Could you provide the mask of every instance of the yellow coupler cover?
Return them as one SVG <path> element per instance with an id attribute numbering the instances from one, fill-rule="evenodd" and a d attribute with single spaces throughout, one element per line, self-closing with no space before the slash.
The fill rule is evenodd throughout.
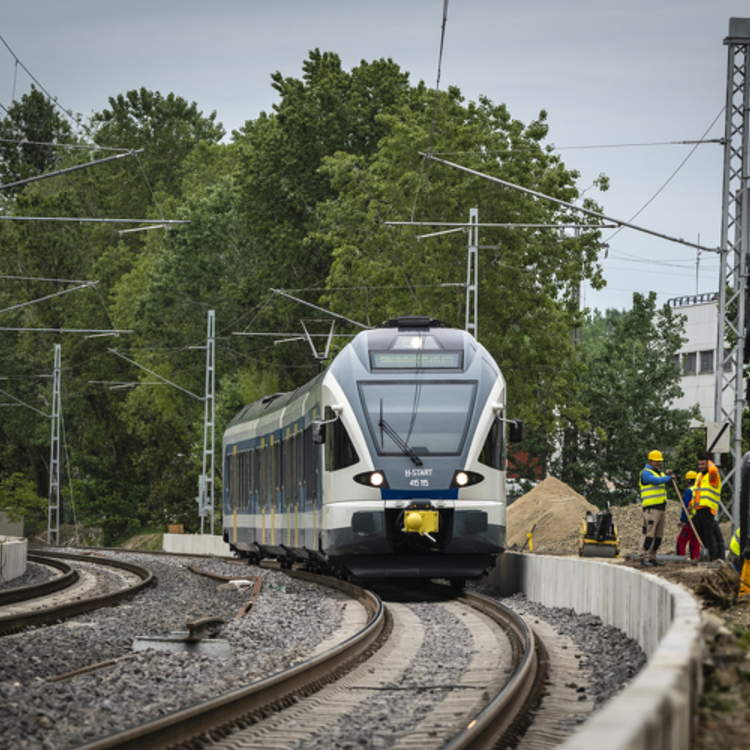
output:
<path id="1" fill-rule="evenodd" d="M 437 532 L 439 529 L 439 515 L 437 511 L 407 510 L 404 515 L 404 531 L 408 533 L 418 533 L 422 535 L 426 533 Z"/>

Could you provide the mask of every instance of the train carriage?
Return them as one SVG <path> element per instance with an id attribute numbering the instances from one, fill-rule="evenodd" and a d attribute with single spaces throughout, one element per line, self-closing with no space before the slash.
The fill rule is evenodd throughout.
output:
<path id="1" fill-rule="evenodd" d="M 520 421 L 506 419 L 506 385 L 499 368 L 485 349 L 468 334 L 423 317 L 401 317 L 361 333 L 337 355 L 325 372 L 294 392 L 268 396 L 242 409 L 224 434 L 224 538 L 237 553 L 256 559 L 273 554 L 288 564 L 299 559 L 361 578 L 405 577 L 446 578 L 457 582 L 482 576 L 505 546 L 506 424 L 514 441 L 520 439 Z"/>

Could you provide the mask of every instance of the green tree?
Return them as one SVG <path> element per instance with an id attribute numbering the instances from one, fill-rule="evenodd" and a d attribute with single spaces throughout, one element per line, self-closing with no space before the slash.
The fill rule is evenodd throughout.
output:
<path id="1" fill-rule="evenodd" d="M 303 65 L 302 79 L 284 77 L 278 72 L 272 76 L 272 85 L 281 98 L 270 115 L 263 113 L 234 135 L 242 152 L 235 180 L 239 196 L 238 213 L 241 245 L 252 258 L 251 300 L 254 305 L 267 297 L 270 288 L 290 289 L 323 286 L 330 267 L 330 247 L 313 234 L 317 220 L 317 206 L 337 195 L 330 173 L 321 169 L 324 159 L 338 152 L 368 157 L 376 152 L 390 125 L 379 118 L 384 113 L 396 114 L 411 95 L 407 76 L 392 60 L 363 61 L 349 72 L 342 70 L 340 57 L 332 53 L 313 50 Z M 300 315 L 299 305 L 277 298 L 264 315 L 263 322 L 275 331 Z M 283 366 L 299 366 L 301 362 L 290 348 L 277 348 L 273 358 Z"/>
<path id="2" fill-rule="evenodd" d="M 107 208 L 117 208 L 121 216 L 147 217 L 144 212 L 153 212 L 163 200 L 180 195 L 185 174 L 183 170 L 190 153 L 202 142 L 209 144 L 218 143 L 225 134 L 223 126 L 216 122 L 216 112 L 205 117 L 195 104 L 171 93 L 164 97 L 161 93 L 141 88 L 109 99 L 109 108 L 93 116 L 92 123 L 96 130 L 95 139 L 98 145 L 113 148 L 143 149 L 143 153 L 132 159 L 118 161 L 105 166 L 100 174 L 110 176 L 105 182 Z"/>
<path id="3" fill-rule="evenodd" d="M 13 522 L 24 521 L 25 533 L 29 534 L 40 527 L 46 519 L 47 500 L 39 495 L 36 490 L 35 482 L 31 479 L 18 472 L 14 472 L 0 481 L 0 508 L 7 512 L 9 520 Z"/>
<path id="4" fill-rule="evenodd" d="M 378 116 L 390 134 L 381 139 L 377 153 L 368 158 L 339 152 L 326 161 L 324 168 L 338 194 L 319 209 L 319 229 L 313 240 L 327 244 L 333 259 L 325 302 L 349 317 L 371 325 L 403 313 L 426 314 L 459 327 L 464 326 L 467 243 L 465 235 L 449 234 L 421 238 L 430 228 L 388 226 L 389 221 L 453 222 L 468 221 L 470 207 L 478 207 L 481 223 L 554 225 L 582 219 L 550 202 L 536 201 L 521 193 L 420 158 L 419 152 L 460 152 L 462 165 L 567 201 L 577 200 L 576 173 L 567 169 L 543 142 L 548 132 L 545 113 L 527 127 L 512 118 L 505 107 L 481 98 L 480 103 L 466 103 L 454 87 L 439 96 L 436 123 L 432 124 L 434 93 L 419 85 L 412 94 L 412 104 L 395 115 Z M 526 419 L 533 432 L 547 432 L 554 427 L 556 406 L 565 401 L 575 380 L 578 363 L 570 332 L 582 322 L 577 303 L 580 281 L 588 278 L 596 287 L 602 283 L 597 263 L 598 235 L 594 228 L 578 237 L 562 237 L 555 228 L 507 228 L 481 229 L 478 287 L 478 337 L 497 359 L 508 382 L 508 401 L 513 413 Z"/>
<path id="5" fill-rule="evenodd" d="M 638 476 L 651 450 L 659 450 L 668 457 L 689 430 L 690 421 L 698 416 L 697 407 L 689 410 L 675 409 L 670 404 L 683 394 L 680 387 L 681 373 L 676 356 L 684 342 L 684 318 L 667 305 L 657 310 L 656 293 L 646 295 L 634 294 L 632 310 L 622 312 L 612 310 L 591 315 L 582 333 L 581 360 L 586 369 L 582 379 L 581 400 L 588 410 L 588 423 L 585 427 L 569 426 L 560 437 L 561 450 L 554 464 L 555 473 L 593 502 L 601 506 L 608 500 L 617 505 L 638 501 Z"/>
<path id="6" fill-rule="evenodd" d="M 52 171 L 60 166 L 68 157 L 65 149 L 55 144 L 70 144 L 74 139 L 69 124 L 61 118 L 54 103 L 32 85 L 30 93 L 23 95 L 20 101 L 14 102 L 7 110 L 6 116 L 0 120 L 0 181 L 4 184 L 22 180 Z M 12 194 L 18 192 L 22 187 L 11 189 Z"/>

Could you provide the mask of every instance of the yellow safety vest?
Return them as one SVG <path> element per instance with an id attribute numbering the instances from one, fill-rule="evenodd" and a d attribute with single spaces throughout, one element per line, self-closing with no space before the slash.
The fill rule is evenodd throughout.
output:
<path id="1" fill-rule="evenodd" d="M 641 501 L 644 508 L 665 503 L 667 499 L 666 483 L 660 484 L 643 484 L 642 479 L 639 479 Z M 666 475 L 648 467 L 643 470 L 656 477 L 662 477 Z"/>
<path id="2" fill-rule="evenodd" d="M 700 474 L 696 480 L 693 504 L 695 508 L 708 507 L 713 515 L 717 514 L 721 493 L 721 478 L 719 475 L 718 486 L 714 488 L 709 481 L 709 473 L 704 474 Z"/>
<path id="3" fill-rule="evenodd" d="M 740 547 L 740 529 L 738 528 L 732 538 L 730 544 L 730 551 L 739 558 L 741 550 Z"/>

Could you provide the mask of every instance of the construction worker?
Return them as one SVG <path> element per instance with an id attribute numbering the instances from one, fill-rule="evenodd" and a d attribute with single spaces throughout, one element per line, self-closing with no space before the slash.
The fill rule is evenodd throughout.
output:
<path id="1" fill-rule="evenodd" d="M 639 552 L 639 560 L 642 567 L 649 567 L 660 566 L 665 564 L 657 560 L 656 554 L 662 539 L 665 517 L 667 495 L 666 484 L 672 482 L 673 471 L 662 472 L 663 456 L 657 449 L 648 453 L 648 460 L 640 475 L 640 494 L 643 511 L 643 519 L 642 534 Z"/>
<path id="2" fill-rule="evenodd" d="M 698 534 L 708 554 L 710 560 L 715 560 L 717 556 L 717 548 L 715 536 L 715 518 L 719 505 L 722 483 L 718 469 L 706 453 L 698 455 L 698 470 L 699 474 L 695 482 L 693 497 L 691 501 L 692 518 Z"/>
<path id="3" fill-rule="evenodd" d="M 737 529 L 730 542 L 730 548 L 728 557 L 728 561 L 732 564 L 733 568 L 739 573 L 741 573 L 742 564 L 740 538 L 740 528 Z"/>
<path id="4" fill-rule="evenodd" d="M 688 486 L 683 495 L 681 515 L 679 521 L 681 525 L 681 530 L 677 538 L 677 554 L 684 557 L 686 554 L 686 550 L 689 550 L 691 560 L 698 560 L 700 553 L 700 541 L 693 531 L 688 516 L 690 505 L 694 492 L 694 484 L 698 474 L 692 470 L 687 472 L 685 476 Z"/>

